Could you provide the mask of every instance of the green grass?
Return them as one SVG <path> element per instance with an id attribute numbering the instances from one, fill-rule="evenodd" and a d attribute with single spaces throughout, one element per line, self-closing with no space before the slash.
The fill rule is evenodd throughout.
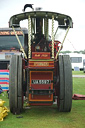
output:
<path id="1" fill-rule="evenodd" d="M 75 75 L 85 75 L 85 73 L 82 71 L 72 71 L 72 74 Z"/>
<path id="2" fill-rule="evenodd" d="M 3 122 L 0 122 L 0 128 L 85 128 L 85 101 L 81 101 L 77 100 L 78 101 L 73 101 L 72 108 L 71 112 L 67 113 L 62 112 L 58 112 L 56 105 L 54 105 L 50 107 L 41 107 L 35 106 L 37 107 L 31 107 L 31 108 L 27 110 L 23 110 L 25 111 L 20 115 L 14 115 L 9 112 L 8 116 L 5 118 Z M 73 78 L 73 93 L 85 94 L 85 79 L 83 78 Z M 9 107 L 8 100 L 6 94 L 3 95 L 5 96 L 1 95 L 0 94 L 0 98 L 1 98 L 6 101 L 5 105 L 8 107 Z M 20 118 L 17 117 L 22 117 Z"/>

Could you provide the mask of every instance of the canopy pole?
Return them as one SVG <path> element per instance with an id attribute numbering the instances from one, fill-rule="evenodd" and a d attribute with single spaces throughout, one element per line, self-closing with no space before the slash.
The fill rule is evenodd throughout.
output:
<path id="1" fill-rule="evenodd" d="M 27 59 L 27 56 L 24 50 L 22 45 L 16 32 L 14 28 L 14 26 L 12 26 L 12 28 L 14 32 L 18 42 L 21 48 L 21 50 L 23 53 L 25 58 Z"/>
<path id="2" fill-rule="evenodd" d="M 28 58 L 31 58 L 31 19 L 29 14 L 28 19 Z"/>
<path id="3" fill-rule="evenodd" d="M 68 33 L 70 27 L 68 26 L 66 33 L 62 42 L 60 47 L 59 48 L 59 49 L 55 57 L 55 60 L 57 60 L 59 54 L 64 42 Z"/>
<path id="4" fill-rule="evenodd" d="M 55 32 L 54 37 L 54 39 L 58 30 L 58 26 Z"/>
<path id="5" fill-rule="evenodd" d="M 21 32 L 22 32 L 24 38 L 24 34 L 22 28 L 20 27 Z"/>
<path id="6" fill-rule="evenodd" d="M 48 28 L 49 22 L 48 18 L 44 18 L 44 34 L 47 40 L 48 40 L 48 35 L 49 31 Z"/>
<path id="7" fill-rule="evenodd" d="M 54 16 L 52 14 L 52 57 L 54 60 Z"/>

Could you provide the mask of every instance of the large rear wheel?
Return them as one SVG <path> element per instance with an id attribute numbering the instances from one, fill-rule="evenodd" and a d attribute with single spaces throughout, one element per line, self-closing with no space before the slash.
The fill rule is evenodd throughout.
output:
<path id="1" fill-rule="evenodd" d="M 22 112 L 23 106 L 23 99 L 22 84 L 22 60 L 21 56 L 13 55 L 11 59 L 10 66 L 9 82 L 9 101 L 10 111 L 14 114 L 20 114 L 18 113 Z"/>
<path id="2" fill-rule="evenodd" d="M 59 58 L 59 89 L 58 104 L 59 102 L 58 107 L 59 111 L 63 112 L 67 112 L 71 111 L 72 103 L 72 72 L 70 58 L 68 55 L 60 55 Z"/>

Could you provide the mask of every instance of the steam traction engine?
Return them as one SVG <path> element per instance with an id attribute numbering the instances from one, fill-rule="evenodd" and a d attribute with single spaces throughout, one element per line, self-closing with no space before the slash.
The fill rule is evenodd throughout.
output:
<path id="1" fill-rule="evenodd" d="M 12 16 L 10 19 L 10 25 L 8 26 L 12 27 L 16 37 L 20 46 L 20 51 L 22 51 L 22 55 L 18 56 L 19 55 L 13 55 L 11 59 L 10 66 L 9 90 L 9 94 L 10 110 L 13 114 L 17 114 L 23 111 L 23 97 L 25 94 L 28 99 L 28 103 L 32 106 L 33 105 L 52 105 L 55 100 L 57 100 L 57 104 L 59 112 L 60 111 L 67 112 L 71 111 L 72 101 L 72 75 L 70 59 L 68 55 L 59 55 L 61 49 L 62 49 L 64 41 L 69 30 L 72 26 L 72 21 L 71 17 L 68 16 L 63 14 L 53 12 L 41 11 L 32 11 L 30 12 L 26 12 Z M 28 35 L 26 34 L 27 35 L 23 34 L 24 38 L 25 47 L 23 48 L 21 44 L 18 36 L 15 30 L 15 27 L 20 27 L 20 21 L 26 19 L 28 19 Z M 60 30 L 65 30 L 66 32 L 62 42 L 61 43 L 58 39 Z M 51 29 L 51 37 L 49 34 L 50 30 L 48 29 Z"/>

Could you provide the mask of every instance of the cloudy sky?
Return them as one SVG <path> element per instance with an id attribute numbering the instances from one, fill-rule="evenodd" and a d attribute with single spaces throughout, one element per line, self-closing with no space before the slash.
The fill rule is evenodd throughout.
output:
<path id="1" fill-rule="evenodd" d="M 79 50 L 84 50 L 85 48 L 85 13 L 84 15 L 85 11 L 85 0 L 51 0 L 53 1 L 45 0 L 30 0 L 32 1 L 28 0 L 0 0 L 0 28 L 7 27 L 8 27 L 8 23 L 11 16 L 19 13 L 22 13 L 22 10 L 25 4 L 34 4 L 33 6 L 34 8 L 38 7 L 42 7 L 45 12 L 45 10 L 48 11 L 52 11 L 61 13 L 66 14 L 72 17 L 73 21 L 73 29 L 70 29 L 69 33 L 64 44 L 63 50 L 72 50 L 70 51 Z M 22 24 L 22 26 L 26 27 L 26 24 Z"/>

